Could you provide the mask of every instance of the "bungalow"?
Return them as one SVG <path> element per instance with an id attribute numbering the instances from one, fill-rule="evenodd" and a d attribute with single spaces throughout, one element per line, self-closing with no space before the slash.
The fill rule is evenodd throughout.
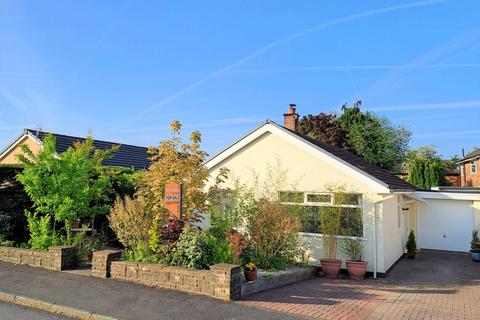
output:
<path id="1" fill-rule="evenodd" d="M 211 158 L 206 164 L 212 177 L 216 177 L 222 167 L 228 168 L 232 174 L 242 182 L 248 184 L 253 182 L 254 177 L 261 179 L 267 177 L 268 167 L 278 162 L 287 172 L 287 185 L 295 185 L 294 189 L 280 191 L 278 197 L 287 204 L 293 201 L 302 208 L 301 213 L 302 227 L 301 236 L 309 257 L 309 263 L 318 265 L 323 256 L 322 237 L 318 229 L 318 210 L 322 207 L 342 207 L 346 217 L 361 217 L 362 225 L 352 231 L 365 243 L 364 258 L 369 264 L 369 270 L 375 274 L 384 273 L 405 253 L 405 246 L 410 230 L 414 230 L 417 236 L 417 244 L 419 248 L 461 251 L 468 251 L 471 230 L 480 226 L 480 194 L 436 191 L 422 191 L 391 173 L 346 150 L 325 144 L 297 132 L 298 116 L 295 105 L 291 105 L 284 117 L 284 126 L 268 120 Z M 349 194 L 350 203 L 338 205 L 335 201 L 335 195 L 328 192 L 327 186 L 330 182 L 345 185 Z M 352 230 L 352 226 L 348 225 L 351 219 L 344 219 L 342 228 Z"/>
<path id="2" fill-rule="evenodd" d="M 98 140 L 94 140 L 94 145 L 96 149 L 105 150 L 114 146 L 119 145 L 118 151 L 102 164 L 108 166 L 117 166 L 139 170 L 148 168 L 150 162 L 148 158 L 147 148 L 138 146 L 128 145 L 117 143 Z M 29 129 L 24 129 L 22 133 L 16 138 L 4 149 L 0 153 L 0 164 L 17 164 L 17 156 L 21 151 L 21 147 L 24 143 L 29 146 L 30 150 L 35 153 L 39 152 L 43 147 L 43 141 L 48 132 Z M 57 154 L 63 153 L 77 141 L 82 142 L 86 139 L 61 134 L 49 133 L 54 135 L 56 139 L 56 150 Z"/>

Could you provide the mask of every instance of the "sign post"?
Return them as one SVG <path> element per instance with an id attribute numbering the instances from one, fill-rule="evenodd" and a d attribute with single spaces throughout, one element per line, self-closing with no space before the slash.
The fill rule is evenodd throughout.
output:
<path id="1" fill-rule="evenodd" d="M 178 183 L 166 183 L 165 186 L 165 205 L 167 210 L 180 221 L 182 218 L 182 185 Z"/>

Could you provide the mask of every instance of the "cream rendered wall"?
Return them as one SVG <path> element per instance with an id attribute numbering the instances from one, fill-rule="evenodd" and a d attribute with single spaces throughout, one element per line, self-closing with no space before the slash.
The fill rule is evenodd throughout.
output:
<path id="1" fill-rule="evenodd" d="M 212 183 L 218 174 L 221 167 L 227 167 L 235 178 L 248 185 L 253 183 L 255 172 L 261 182 L 265 177 L 268 166 L 275 166 L 278 161 L 282 168 L 287 170 L 287 184 L 295 184 L 295 190 L 318 192 L 325 191 L 325 184 L 333 182 L 346 185 L 350 192 L 358 192 L 363 194 L 364 200 L 364 236 L 366 245 L 364 259 L 369 262 L 369 270 L 373 271 L 373 220 L 375 209 L 374 202 L 382 197 L 373 192 L 371 188 L 362 183 L 354 176 L 348 176 L 337 167 L 322 162 L 317 158 L 293 144 L 274 134 L 267 133 L 210 169 Z M 320 235 L 302 235 L 308 255 L 310 263 L 316 265 L 323 256 L 322 239 Z"/>
<path id="2" fill-rule="evenodd" d="M 401 208 L 401 196 L 396 195 L 382 202 L 380 206 L 378 224 L 378 242 L 379 252 L 384 256 L 379 258 L 379 272 L 386 272 L 404 253 L 403 245 L 404 241 L 404 227 L 403 215 L 400 210 Z"/>
<path id="3" fill-rule="evenodd" d="M 38 153 L 41 149 L 41 146 L 36 143 L 33 139 L 27 136 L 26 136 L 20 140 L 17 144 L 17 145 L 4 155 L 0 159 L 0 163 L 3 164 L 16 164 L 18 163 L 17 158 L 16 156 L 21 153 L 21 146 L 24 144 L 28 145 L 30 149 L 34 154 Z"/>

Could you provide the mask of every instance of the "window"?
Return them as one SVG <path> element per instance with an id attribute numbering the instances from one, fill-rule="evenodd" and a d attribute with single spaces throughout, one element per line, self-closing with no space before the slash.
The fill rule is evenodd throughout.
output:
<path id="1" fill-rule="evenodd" d="M 279 193 L 279 200 L 283 203 L 291 206 L 299 212 L 301 221 L 301 232 L 310 233 L 315 233 L 320 234 L 322 229 L 322 218 L 329 214 L 333 208 L 337 208 L 338 210 L 342 210 L 341 228 L 340 235 L 363 237 L 362 204 L 362 194 L 357 194 L 343 193 L 339 194 L 321 193 L 295 192 L 288 192 L 284 191 Z"/>
<path id="2" fill-rule="evenodd" d="M 473 174 L 477 173 L 478 169 L 477 166 L 477 161 L 479 160 L 475 160 L 473 161 L 472 161 L 470 165 L 471 171 L 472 175 Z"/>

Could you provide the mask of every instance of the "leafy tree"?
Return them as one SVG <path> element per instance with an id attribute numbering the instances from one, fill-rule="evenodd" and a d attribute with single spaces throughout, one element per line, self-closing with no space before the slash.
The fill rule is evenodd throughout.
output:
<path id="1" fill-rule="evenodd" d="M 342 108 L 342 114 L 338 119 L 342 127 L 346 130 L 348 139 L 354 151 L 359 155 L 368 161 L 388 170 L 397 170 L 401 164 L 406 153 L 411 135 L 410 131 L 403 127 L 395 126 L 387 119 L 378 117 L 369 111 L 363 112 L 360 110 L 361 101 L 357 101 L 352 108 L 345 104 Z"/>
<path id="2" fill-rule="evenodd" d="M 298 131 L 324 143 L 347 149 L 351 149 L 351 146 L 347 136 L 348 131 L 342 127 L 335 114 L 319 113 L 321 114 L 304 116 L 299 122 Z"/>
<path id="3" fill-rule="evenodd" d="M 181 125 L 177 120 L 171 123 L 172 139 L 161 141 L 158 146 L 149 148 L 152 162 L 150 166 L 143 174 L 139 190 L 139 194 L 143 195 L 147 201 L 152 204 L 152 209 L 157 216 L 163 216 L 167 214 L 164 208 L 165 204 L 164 200 L 165 184 L 173 182 L 181 183 L 183 187 L 183 193 L 182 210 L 185 218 L 194 217 L 196 211 L 204 211 L 207 207 L 207 194 L 205 187 L 209 175 L 208 171 L 203 164 L 208 154 L 200 149 L 201 138 L 201 134 L 197 131 L 192 132 L 189 138 L 189 143 L 183 143 L 180 135 Z"/>
<path id="4" fill-rule="evenodd" d="M 342 114 L 338 117 L 334 114 L 329 114 L 321 113 L 315 116 L 309 115 L 302 118 L 299 123 L 299 132 L 300 132 L 324 143 L 332 145 L 352 151 L 372 163 L 389 170 L 397 170 L 399 167 L 406 153 L 411 134 L 406 128 L 393 125 L 388 119 L 379 117 L 370 112 L 361 110 L 361 101 L 357 101 L 351 108 L 346 104 L 342 106 Z"/>
<path id="5" fill-rule="evenodd" d="M 409 150 L 402 165 L 403 169 L 409 174 L 407 180 L 411 183 L 422 189 L 430 189 L 434 186 L 439 186 L 446 185 L 445 174 L 448 168 L 448 164 L 443 161 L 441 156 L 437 152 L 434 146 L 423 146 L 416 149 Z"/>
<path id="6" fill-rule="evenodd" d="M 83 143 L 79 142 L 75 143 L 73 147 L 69 147 L 63 154 L 58 155 L 55 148 L 56 142 L 55 136 L 47 135 L 44 140 L 43 148 L 38 154 L 34 154 L 27 145 L 22 145 L 22 152 L 17 159 L 24 165 L 24 170 L 17 177 L 18 181 L 24 185 L 25 190 L 33 202 L 35 212 L 41 215 L 46 215 L 54 217 L 54 224 L 59 221 L 64 223 L 67 237 L 67 244 L 71 244 L 71 230 L 73 221 L 79 218 L 90 218 L 98 214 L 104 214 L 109 210 L 105 202 L 109 185 L 109 179 L 100 173 L 101 163 L 118 148 L 114 148 L 104 151 L 94 149 L 92 137 L 88 137 Z"/>

